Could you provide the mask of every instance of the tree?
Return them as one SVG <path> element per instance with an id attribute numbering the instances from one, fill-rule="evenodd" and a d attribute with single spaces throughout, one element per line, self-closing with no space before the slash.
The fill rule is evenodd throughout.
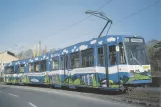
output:
<path id="1" fill-rule="evenodd" d="M 156 40 L 152 40 L 150 41 L 146 44 L 148 56 L 149 61 L 151 65 L 151 68 L 153 72 L 158 71 L 160 71 L 161 69 L 161 41 Z"/>
<path id="2" fill-rule="evenodd" d="M 59 49 L 53 48 L 49 50 L 48 53 L 52 53 L 58 50 Z"/>
<path id="3" fill-rule="evenodd" d="M 19 59 L 23 59 L 32 58 L 33 54 L 32 49 L 29 49 L 25 51 L 19 53 L 18 56 Z"/>

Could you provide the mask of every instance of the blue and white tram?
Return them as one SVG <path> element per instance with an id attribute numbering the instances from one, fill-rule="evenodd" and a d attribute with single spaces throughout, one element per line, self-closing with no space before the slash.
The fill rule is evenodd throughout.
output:
<path id="1" fill-rule="evenodd" d="M 10 63 L 5 66 L 5 74 L 4 79 L 6 83 L 10 83 L 15 84 L 13 83 L 34 84 L 40 84 L 53 85 L 57 87 L 66 86 L 71 88 L 84 87 L 119 90 L 124 86 L 148 84 L 152 82 L 151 75 L 151 70 L 150 65 L 148 61 L 145 49 L 145 43 L 144 38 L 140 37 L 131 36 L 113 35 L 115 36 L 104 36 L 99 38 L 95 38 L 91 40 L 82 42 L 59 50 L 53 53 L 19 61 L 15 61 Z"/>

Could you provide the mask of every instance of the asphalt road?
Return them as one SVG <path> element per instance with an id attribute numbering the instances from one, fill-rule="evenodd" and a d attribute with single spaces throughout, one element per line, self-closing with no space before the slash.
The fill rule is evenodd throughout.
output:
<path id="1" fill-rule="evenodd" d="M 39 89 L 36 90 L 38 91 L 32 90 L 28 90 L 22 87 L 23 88 L 14 88 L 7 86 L 0 85 L 0 107 L 131 107 L 130 105 L 119 103 L 108 101 L 106 101 L 99 99 L 83 96 L 77 95 L 75 93 L 73 94 L 66 94 L 62 92 L 58 94 L 58 93 L 53 92 L 53 93 L 39 91 Z"/>

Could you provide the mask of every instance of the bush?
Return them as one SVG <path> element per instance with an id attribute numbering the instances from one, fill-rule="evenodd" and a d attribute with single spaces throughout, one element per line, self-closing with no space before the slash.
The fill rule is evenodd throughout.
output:
<path id="1" fill-rule="evenodd" d="M 113 85 L 115 83 L 111 80 L 109 80 L 110 85 Z"/>

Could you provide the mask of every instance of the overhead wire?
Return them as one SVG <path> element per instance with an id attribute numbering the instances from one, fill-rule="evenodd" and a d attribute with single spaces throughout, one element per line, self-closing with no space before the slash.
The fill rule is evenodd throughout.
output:
<path id="1" fill-rule="evenodd" d="M 123 21 L 124 21 L 134 16 L 135 15 L 136 15 L 145 10 L 161 2 L 161 0 L 159 0 L 147 6 L 142 8 L 135 12 L 127 16 L 115 23 L 112 23 L 115 25 L 122 22 Z M 61 30 L 56 33 L 54 33 L 54 35 L 58 34 L 58 33 L 66 30 L 76 25 L 77 25 L 82 22 L 86 20 L 90 17 L 92 16 L 90 15 L 81 20 L 77 22 L 70 25 L 66 28 L 61 29 Z M 97 9 L 97 11 L 101 9 L 111 2 L 113 0 L 111 0 L 107 2 L 103 5 Z M 80 36 L 84 36 L 91 33 L 92 32 L 87 32 L 89 33 L 86 33 Z M 111 23 L 107 31 L 108 33 L 110 28 L 111 28 Z M 78 36 L 71 38 L 72 39 L 78 38 L 76 37 Z"/>
<path id="2" fill-rule="evenodd" d="M 161 2 L 161 0 L 159 0 L 147 6 L 142 8 L 135 12 L 127 16 L 120 20 L 115 23 L 112 23 L 115 25 L 122 22 L 123 21 L 124 21 L 134 16 L 135 15 L 136 15 L 145 10 Z M 90 17 L 92 16 L 90 15 L 77 22 L 72 24 L 65 28 L 64 28 L 53 34 L 51 35 L 55 35 L 70 28 L 77 25 L 82 22 L 86 20 Z M 107 2 L 103 5 L 97 9 L 97 11 L 101 9 L 111 2 L 113 0 L 111 0 Z M 43 39 L 43 40 L 49 38 L 49 36 L 48 36 Z M 84 35 L 90 34 L 88 33 L 90 32 L 83 34 Z M 71 39 L 73 39 L 77 38 L 75 37 L 73 38 Z M 36 41 L 32 42 L 35 43 L 35 42 Z M 38 42 L 37 40 L 36 42 Z M 111 28 L 111 25 L 110 26 Z M 108 30 L 109 32 L 109 29 Z"/>
<path id="3" fill-rule="evenodd" d="M 77 22 L 70 25 L 66 28 L 62 29 L 56 33 L 54 33 L 54 35 L 58 34 L 58 33 L 68 29 L 76 25 L 77 25 L 82 22 L 86 20 L 92 16 L 93 15 L 90 15 Z M 114 0 L 110 0 L 108 1 L 97 9 L 95 10 L 97 11 L 101 10 L 103 8 L 108 4 Z M 90 33 L 90 32 L 86 33 L 82 35 L 84 36 Z M 78 37 L 76 36 L 72 38 L 70 39 L 74 39 Z M 45 39 L 48 38 L 47 36 Z M 63 42 L 64 43 L 66 40 Z"/>
<path id="4" fill-rule="evenodd" d="M 92 33 L 93 31 L 92 29 L 92 31 L 85 33 L 80 36 L 75 36 L 69 39 L 71 40 L 85 36 Z M 60 42 L 62 42 L 63 43 L 68 42 L 70 41 L 64 40 Z M 60 44 L 56 45 L 58 46 L 62 45 Z M 96 30 L 97 29 L 93 30 L 96 31 Z"/>
<path id="5" fill-rule="evenodd" d="M 159 0 L 155 2 L 142 8 L 127 16 L 120 20 L 115 23 L 113 23 L 113 25 L 117 25 L 117 24 L 122 22 L 128 19 L 129 19 L 134 16 L 147 9 L 151 7 L 156 5 L 161 2 L 161 0 Z M 109 28 L 112 26 L 110 24 L 110 27 Z M 109 32 L 109 29 L 108 30 L 107 32 Z M 106 34 L 107 34 L 108 33 L 106 33 Z"/>
<path id="6" fill-rule="evenodd" d="M 136 15 L 145 10 L 161 2 L 161 0 L 159 0 L 155 2 L 142 8 L 135 12 L 127 16 L 113 24 L 115 25 L 119 23 L 123 22 L 123 21 L 128 19 L 135 15 Z"/>
<path id="7" fill-rule="evenodd" d="M 64 28 L 63 28 L 56 32 L 50 35 L 43 38 L 41 39 L 43 40 L 37 40 L 29 43 L 32 44 L 36 43 L 40 41 L 41 41 L 41 42 L 46 39 L 47 39 L 51 36 L 57 35 L 59 33 L 69 29 L 72 28 L 72 27 L 77 25 L 81 23 L 82 22 L 83 22 L 92 16 L 90 15 L 86 17 L 68 26 Z M 101 9 L 114 0 L 110 0 L 108 1 L 97 9 L 97 11 Z M 13 51 L 15 49 L 14 47 Z M 24 45 L 24 47 L 25 47 L 25 46 Z"/>
<path id="8" fill-rule="evenodd" d="M 83 22 L 92 16 L 93 15 L 90 15 L 82 19 L 77 22 L 74 23 L 70 25 L 65 28 L 62 29 L 52 35 L 52 36 L 57 34 L 63 31 L 67 30 L 72 27 L 77 25 L 82 22 Z M 101 9 L 114 0 L 110 0 L 108 1 L 97 9 L 97 11 Z M 49 36 L 47 36 L 43 38 L 43 40 L 49 38 Z"/>

